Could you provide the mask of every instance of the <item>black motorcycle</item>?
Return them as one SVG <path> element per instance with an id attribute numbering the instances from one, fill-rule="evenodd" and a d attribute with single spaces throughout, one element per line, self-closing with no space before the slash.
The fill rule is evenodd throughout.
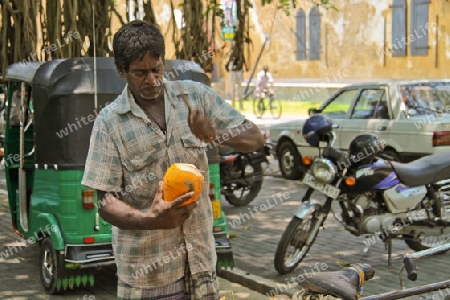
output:
<path id="1" fill-rule="evenodd" d="M 229 203 L 235 206 L 244 206 L 250 203 L 258 194 L 260 192 L 263 180 L 263 169 L 262 164 L 265 163 L 269 164 L 268 156 L 270 156 L 269 147 L 264 146 L 250 153 L 243 153 L 235 151 L 234 149 L 226 146 L 220 146 L 219 150 L 220 156 L 220 171 L 221 193 Z"/>

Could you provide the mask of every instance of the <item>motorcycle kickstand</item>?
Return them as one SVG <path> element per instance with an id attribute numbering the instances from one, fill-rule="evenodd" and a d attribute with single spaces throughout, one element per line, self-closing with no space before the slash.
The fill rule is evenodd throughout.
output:
<path id="1" fill-rule="evenodd" d="M 387 248 L 388 252 L 388 269 L 392 269 L 392 238 L 387 238 L 385 241 L 385 248 Z"/>

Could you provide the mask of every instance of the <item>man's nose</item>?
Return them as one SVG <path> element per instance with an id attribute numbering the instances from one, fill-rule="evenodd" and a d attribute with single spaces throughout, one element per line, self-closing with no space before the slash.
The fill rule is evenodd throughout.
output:
<path id="1" fill-rule="evenodd" d="M 153 85 L 157 84 L 159 81 L 159 79 L 160 75 L 156 73 L 150 72 L 149 71 L 146 77 L 145 76 L 145 81 L 150 84 Z"/>

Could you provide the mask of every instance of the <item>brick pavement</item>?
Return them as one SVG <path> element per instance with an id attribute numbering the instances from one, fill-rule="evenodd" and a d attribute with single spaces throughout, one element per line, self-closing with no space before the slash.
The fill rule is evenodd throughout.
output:
<path id="1" fill-rule="evenodd" d="M 309 273 L 316 263 L 325 263 L 329 271 L 339 270 L 341 263 L 369 263 L 376 268 L 375 277 L 364 286 L 364 296 L 392 291 L 400 288 L 398 273 L 401 263 L 401 255 L 411 251 L 403 241 L 397 240 L 393 242 L 392 256 L 393 268 L 388 270 L 388 255 L 382 242 L 377 243 L 365 251 L 365 237 L 356 237 L 344 230 L 330 213 L 325 223 L 325 229 L 320 231 L 315 243 L 306 258 L 291 274 L 279 276 L 273 265 L 275 251 L 282 234 L 297 207 L 305 189 L 298 181 L 288 181 L 282 178 L 277 170 L 276 163 L 272 162 L 269 175 L 265 177 L 262 191 L 249 207 L 233 207 L 224 200 L 223 209 L 231 225 L 235 219 L 247 220 L 237 227 L 230 226 L 230 233 L 237 236 L 231 240 L 235 260 L 236 272 L 241 272 L 239 281 L 246 284 L 245 276 L 260 276 L 273 285 L 259 286 L 252 283 L 248 284 L 264 294 L 277 283 L 284 284 L 291 288 L 288 294 L 296 291 L 300 288 L 288 282 L 291 277 Z M 417 261 L 418 277 L 417 282 L 411 282 L 404 276 L 406 288 L 431 283 L 450 279 L 450 270 L 448 263 L 450 255 L 447 253 Z M 244 214 L 257 205 L 261 210 L 262 206 L 278 192 L 288 192 L 291 197 L 269 209 L 258 214 L 255 213 L 248 219 Z M 442 299 L 438 292 L 409 298 L 414 299 L 430 299 L 434 295 L 434 299 Z M 450 291 L 443 291 L 444 295 L 450 294 Z"/>

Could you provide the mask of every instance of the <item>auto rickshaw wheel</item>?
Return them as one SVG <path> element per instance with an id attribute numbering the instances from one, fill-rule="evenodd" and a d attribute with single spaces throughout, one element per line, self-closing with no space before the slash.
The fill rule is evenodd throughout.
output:
<path id="1" fill-rule="evenodd" d="M 40 246 L 40 262 L 39 260 L 40 276 L 41 282 L 44 287 L 46 292 L 50 294 L 63 294 L 65 291 L 61 284 L 61 281 L 64 276 L 65 267 L 64 256 L 57 252 L 54 248 L 51 239 L 47 236 L 42 242 Z"/>

